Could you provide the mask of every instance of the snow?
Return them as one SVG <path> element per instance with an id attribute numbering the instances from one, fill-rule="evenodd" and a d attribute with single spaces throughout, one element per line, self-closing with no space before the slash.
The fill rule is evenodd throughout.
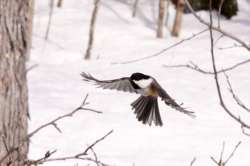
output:
<path id="1" fill-rule="evenodd" d="M 170 165 L 175 166 L 189 165 L 194 156 L 197 160 L 194 165 L 209 166 L 213 164 L 209 156 L 219 157 L 223 141 L 226 143 L 225 158 L 229 155 L 239 140 L 243 142 L 227 166 L 248 166 L 250 161 L 249 157 L 250 139 L 241 133 L 240 126 L 225 113 L 219 104 L 213 76 L 205 75 L 183 68 L 165 68 L 161 65 L 187 64 L 190 60 L 207 70 L 212 70 L 208 32 L 173 48 L 156 57 L 133 63 L 121 64 L 116 63 L 149 56 L 185 38 L 206 28 L 202 25 L 191 15 L 184 15 L 182 32 L 179 38 L 171 38 L 169 30 L 171 23 L 165 30 L 165 39 L 159 39 L 155 38 L 155 32 L 157 17 L 157 1 L 140 0 L 137 18 L 132 18 L 132 0 L 103 0 L 98 13 L 92 57 L 90 61 L 82 60 L 87 46 L 90 18 L 93 5 L 92 1 L 75 0 L 64 1 L 62 9 L 55 8 L 48 42 L 44 40 L 44 36 L 48 20 L 49 6 L 49 0 L 36 1 L 34 22 L 33 43 L 30 60 L 28 66 L 36 64 L 39 66 L 28 72 L 29 90 L 29 98 L 31 119 L 29 123 L 29 131 L 33 131 L 39 126 L 61 115 L 71 111 L 80 105 L 86 94 L 89 94 L 89 107 L 103 112 L 101 115 L 86 111 L 79 112 L 72 117 L 57 122 L 63 133 L 59 133 L 52 127 L 43 130 L 33 137 L 30 144 L 29 157 L 33 159 L 40 158 L 49 150 L 57 150 L 53 157 L 75 154 L 79 152 L 112 129 L 113 133 L 94 147 L 100 160 L 111 165 L 162 166 Z M 153 76 L 170 95 L 190 110 L 195 111 L 197 118 L 193 119 L 166 106 L 163 102 L 159 102 L 159 106 L 164 125 L 164 127 L 146 126 L 137 121 L 130 105 L 139 95 L 99 89 L 92 85 L 82 81 L 80 72 L 87 72 L 100 79 L 113 79 L 130 75 L 135 72 L 139 72 Z M 221 27 L 245 41 L 250 43 L 250 4 L 245 0 L 239 0 L 240 13 L 231 20 L 221 19 Z M 230 47 L 236 42 L 224 37 L 217 42 L 215 47 L 216 61 L 218 68 L 225 68 L 236 63 L 249 58 L 249 52 L 243 48 L 219 49 L 221 47 Z M 250 65 L 246 64 L 228 73 L 234 88 L 240 98 L 249 106 Z M 224 76 L 220 74 L 220 81 L 223 86 L 223 97 L 230 108 L 243 119 L 249 122 L 250 116 L 239 108 L 232 99 L 230 94 L 227 90 L 227 85 Z M 62 166 L 87 164 L 79 161 L 67 161 L 46 163 L 45 166 Z M 208 12 L 200 11 L 199 15 L 208 20 Z M 170 24 L 174 17 L 174 8 L 170 7 Z M 216 39 L 221 35 L 214 33 Z"/>

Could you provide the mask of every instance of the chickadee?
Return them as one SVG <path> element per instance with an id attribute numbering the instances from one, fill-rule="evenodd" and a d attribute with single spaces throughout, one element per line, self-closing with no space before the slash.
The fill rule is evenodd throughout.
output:
<path id="1" fill-rule="evenodd" d="M 111 80 L 99 80 L 95 78 L 89 74 L 83 72 L 82 74 L 81 74 L 85 81 L 92 82 L 104 89 L 113 89 L 121 91 L 140 94 L 141 96 L 131 104 L 132 109 L 136 110 L 134 112 L 138 120 L 145 124 L 151 125 L 153 121 L 156 126 L 162 126 L 163 124 L 160 114 L 158 106 L 158 100 L 157 102 L 158 96 L 169 106 L 181 112 L 190 116 L 194 117 L 193 112 L 188 111 L 175 102 L 159 84 L 153 77 L 140 73 L 134 73 L 129 77 L 125 77 L 117 79 Z"/>

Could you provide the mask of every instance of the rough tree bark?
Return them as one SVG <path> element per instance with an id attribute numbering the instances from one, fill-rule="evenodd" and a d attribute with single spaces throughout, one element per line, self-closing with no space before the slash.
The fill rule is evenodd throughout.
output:
<path id="1" fill-rule="evenodd" d="M 176 13 L 174 24 L 172 31 L 172 36 L 179 36 L 179 35 L 181 28 L 182 18 L 184 10 L 185 2 L 184 0 L 177 0 Z"/>
<path id="2" fill-rule="evenodd" d="M 166 0 L 159 0 L 159 10 L 158 21 L 157 36 L 158 38 L 162 38 L 163 36 L 164 23 L 166 11 Z"/>
<path id="3" fill-rule="evenodd" d="M 33 11 L 33 0 L 1 0 L 0 3 L 0 71 L 0 165 L 17 166 L 24 166 L 23 162 L 27 159 L 28 147 L 28 141 L 23 142 L 27 137 L 28 102 L 27 83 L 25 62 L 26 62 L 29 51 L 31 39 L 31 23 Z M 20 145 L 22 145 L 19 148 L 15 148 Z"/>

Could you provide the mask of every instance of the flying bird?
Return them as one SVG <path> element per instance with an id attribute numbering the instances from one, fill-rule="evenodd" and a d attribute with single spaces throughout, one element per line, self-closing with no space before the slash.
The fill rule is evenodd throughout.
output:
<path id="1" fill-rule="evenodd" d="M 152 121 L 157 126 L 162 126 L 163 124 L 160 114 L 158 106 L 158 96 L 165 102 L 165 104 L 175 109 L 176 110 L 188 115 L 194 118 L 194 112 L 188 111 L 179 104 L 176 103 L 174 99 L 171 98 L 168 94 L 153 77 L 140 73 L 134 73 L 129 77 L 124 77 L 116 79 L 110 80 L 100 80 L 95 78 L 91 75 L 84 72 L 80 74 L 84 78 L 83 80 L 88 82 L 92 82 L 101 88 L 106 89 L 114 89 L 120 91 L 134 93 L 142 95 L 131 104 L 133 110 L 136 115 L 137 119 L 144 124 L 149 124 L 151 127 Z"/>

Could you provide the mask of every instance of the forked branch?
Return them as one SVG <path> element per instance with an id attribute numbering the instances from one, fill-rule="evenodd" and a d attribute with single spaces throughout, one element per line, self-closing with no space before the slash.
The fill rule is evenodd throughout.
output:
<path id="1" fill-rule="evenodd" d="M 63 119 L 68 117 L 72 117 L 73 115 L 81 110 L 84 110 L 93 112 L 98 113 L 102 113 L 101 111 L 93 110 L 95 109 L 85 108 L 85 105 L 89 104 L 86 102 L 88 97 L 88 96 L 87 94 L 81 105 L 69 113 L 67 113 L 52 120 L 51 121 L 44 124 L 39 127 L 33 131 L 29 134 L 28 133 L 28 138 L 32 137 L 33 135 L 37 133 L 41 130 L 51 125 L 52 126 L 56 128 L 60 133 L 62 131 L 59 128 L 56 123 L 57 122 Z"/>
<path id="2" fill-rule="evenodd" d="M 99 143 L 105 139 L 111 134 L 113 133 L 113 129 L 106 134 L 100 138 L 95 141 L 84 150 L 82 152 L 75 154 L 67 156 L 59 157 L 52 158 L 52 156 L 56 151 L 57 150 L 51 151 L 53 152 L 47 151 L 44 156 L 44 157 L 34 160 L 30 160 L 26 161 L 26 165 L 29 166 L 35 165 L 35 166 L 43 164 L 48 162 L 59 161 L 72 160 L 76 160 L 89 161 L 94 163 L 99 166 L 108 166 L 108 165 L 102 162 L 98 159 L 97 155 L 94 151 L 93 148 Z M 88 152 L 90 150 L 91 150 L 94 156 L 94 158 L 89 155 Z"/>

